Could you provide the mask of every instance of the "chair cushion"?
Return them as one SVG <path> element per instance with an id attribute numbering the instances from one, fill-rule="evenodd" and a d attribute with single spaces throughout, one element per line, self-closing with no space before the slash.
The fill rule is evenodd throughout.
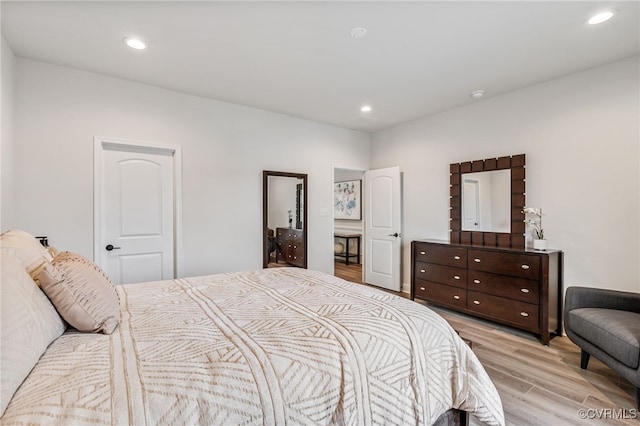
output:
<path id="1" fill-rule="evenodd" d="M 572 310 L 568 314 L 572 330 L 581 337 L 599 348 L 630 368 L 637 369 L 640 362 L 640 314 L 633 312 L 618 310 L 598 308 L 581 308 Z"/>

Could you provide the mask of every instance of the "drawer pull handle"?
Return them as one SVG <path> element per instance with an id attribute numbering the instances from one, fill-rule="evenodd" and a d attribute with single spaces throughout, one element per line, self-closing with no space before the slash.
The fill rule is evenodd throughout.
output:
<path id="1" fill-rule="evenodd" d="M 530 290 L 526 288 L 521 288 L 520 290 L 521 292 L 526 294 L 530 292 Z"/>
<path id="2" fill-rule="evenodd" d="M 530 266 L 526 264 L 522 264 L 524 265 L 521 265 L 521 268 L 525 270 L 531 269 L 530 268 Z"/>
<path id="3" fill-rule="evenodd" d="M 460 280 L 460 276 L 456 276 L 458 275 L 454 276 L 454 279 L 459 280 Z"/>
<path id="4" fill-rule="evenodd" d="M 473 303 L 477 305 L 480 305 L 480 301 L 476 300 L 474 300 Z"/>
<path id="5" fill-rule="evenodd" d="M 479 263 L 481 262 L 481 259 L 477 258 L 474 258 L 474 262 Z"/>
<path id="6" fill-rule="evenodd" d="M 426 255 L 426 252 L 425 251 L 421 251 L 420 254 L 422 255 Z"/>
<path id="7" fill-rule="evenodd" d="M 475 280 L 474 278 L 473 283 L 478 284 L 482 283 L 481 282 L 480 280 L 476 279 Z"/>
<path id="8" fill-rule="evenodd" d="M 426 291 L 426 288 L 424 287 L 420 287 L 421 292 L 422 291 Z"/>
<path id="9" fill-rule="evenodd" d="M 460 260 L 460 256 L 456 256 L 458 255 L 454 256 L 455 261 L 456 260 Z"/>
<path id="10" fill-rule="evenodd" d="M 520 315 L 524 317 L 528 317 L 530 315 L 526 312 L 521 312 Z"/>
<path id="11" fill-rule="evenodd" d="M 421 273 L 425 273 L 427 271 L 425 269 L 421 269 L 420 271 Z"/>
<path id="12" fill-rule="evenodd" d="M 457 300 L 460 300 L 460 296 L 458 295 L 454 295 L 453 298 Z"/>

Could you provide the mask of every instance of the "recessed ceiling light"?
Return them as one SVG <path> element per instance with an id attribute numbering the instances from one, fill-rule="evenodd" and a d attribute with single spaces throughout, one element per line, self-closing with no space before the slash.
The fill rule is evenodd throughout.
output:
<path id="1" fill-rule="evenodd" d="M 606 10 L 608 11 L 603 11 L 596 14 L 591 17 L 587 22 L 589 24 L 594 25 L 602 23 L 610 19 L 614 16 L 615 12 L 615 10 Z"/>
<path id="2" fill-rule="evenodd" d="M 477 90 L 475 91 L 474 91 L 470 94 L 471 98 L 476 99 L 478 99 L 484 96 L 485 92 L 484 90 Z"/>
<path id="3" fill-rule="evenodd" d="M 353 28 L 350 33 L 352 37 L 357 38 L 361 38 L 366 36 L 367 34 L 367 30 L 361 27 L 355 27 L 357 28 Z"/>
<path id="4" fill-rule="evenodd" d="M 147 47 L 145 43 L 138 39 L 128 37 L 124 39 L 124 42 L 130 47 L 134 49 L 141 50 L 146 48 Z"/>
<path id="5" fill-rule="evenodd" d="M 368 105 L 364 105 L 360 108 L 361 112 L 370 112 L 372 111 L 372 107 Z"/>

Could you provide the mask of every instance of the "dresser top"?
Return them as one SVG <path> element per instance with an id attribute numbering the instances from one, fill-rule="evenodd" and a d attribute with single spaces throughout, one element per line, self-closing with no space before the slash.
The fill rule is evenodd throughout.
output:
<path id="1" fill-rule="evenodd" d="M 413 240 L 413 242 L 422 243 L 427 243 L 451 246 L 452 247 L 459 247 L 475 249 L 485 249 L 502 251 L 509 252 L 520 253 L 545 254 L 549 254 L 562 252 L 562 250 L 557 249 L 535 250 L 532 248 L 524 248 L 524 249 L 504 247 L 487 246 L 479 245 L 465 244 L 451 243 L 447 240 L 429 239 L 420 239 L 418 240 Z"/>

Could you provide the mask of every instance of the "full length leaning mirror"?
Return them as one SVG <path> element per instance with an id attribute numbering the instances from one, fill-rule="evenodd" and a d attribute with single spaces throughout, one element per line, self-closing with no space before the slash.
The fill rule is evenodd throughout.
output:
<path id="1" fill-rule="evenodd" d="M 524 232 L 525 232 L 523 208 L 525 204 L 525 154 L 450 164 L 450 239 L 452 243 L 504 247 L 523 248 L 525 243 Z"/>
<path id="2" fill-rule="evenodd" d="M 263 171 L 263 268 L 289 266 L 307 268 L 307 174 L 272 171 Z"/>

